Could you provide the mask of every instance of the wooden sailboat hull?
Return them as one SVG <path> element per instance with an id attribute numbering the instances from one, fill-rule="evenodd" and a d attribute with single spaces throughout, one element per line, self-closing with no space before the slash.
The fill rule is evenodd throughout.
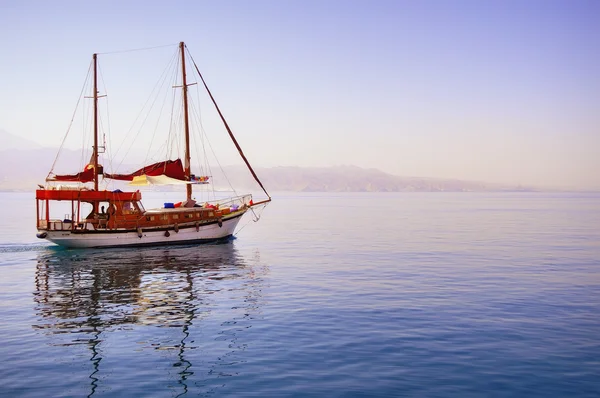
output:
<path id="1" fill-rule="evenodd" d="M 176 228 L 171 227 L 135 230 L 110 230 L 78 231 L 62 230 L 40 231 L 45 235 L 43 238 L 58 245 L 69 248 L 127 247 L 150 246 L 183 244 L 204 243 L 226 240 L 232 236 L 244 213 L 240 213 L 228 218 L 223 218 L 221 225 L 217 222 L 197 226 L 193 225 L 182 225 Z"/>

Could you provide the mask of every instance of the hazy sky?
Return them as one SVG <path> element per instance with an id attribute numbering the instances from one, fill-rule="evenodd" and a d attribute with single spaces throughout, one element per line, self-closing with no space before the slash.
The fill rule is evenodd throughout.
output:
<path id="1" fill-rule="evenodd" d="M 349 164 L 380 169 L 398 175 L 470 179 L 504 183 L 600 188 L 600 1 L 503 0 L 499 1 L 161 1 L 0 1 L 0 128 L 47 146 L 58 146 L 69 122 L 93 53 L 186 42 L 252 163 L 258 166 L 323 166 Z M 143 77 L 156 64 L 165 65 L 175 46 L 152 54 L 138 53 L 148 66 L 131 67 L 132 77 Z M 120 111 L 127 111 L 134 117 L 140 104 L 114 101 Z M 100 56 L 102 66 L 118 61 L 117 55 Z"/>

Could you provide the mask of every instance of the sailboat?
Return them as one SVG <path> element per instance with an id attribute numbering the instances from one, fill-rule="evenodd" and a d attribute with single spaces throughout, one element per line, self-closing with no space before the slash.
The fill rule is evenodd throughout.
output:
<path id="1" fill-rule="evenodd" d="M 93 132 L 94 138 L 91 159 L 81 172 L 74 174 L 55 174 L 51 171 L 46 179 L 46 183 L 36 190 L 37 237 L 68 248 L 90 248 L 188 244 L 227 240 L 233 235 L 239 222 L 245 213 L 258 206 L 263 206 L 271 201 L 271 197 L 249 163 L 217 104 L 195 62 L 194 67 L 231 140 L 251 174 L 266 195 L 266 199 L 254 202 L 251 194 L 237 195 L 198 204 L 193 197 L 193 185 L 202 185 L 210 183 L 210 176 L 197 176 L 191 171 L 189 106 L 188 101 L 188 87 L 193 84 L 188 84 L 186 74 L 186 45 L 182 41 L 179 46 L 182 100 L 185 146 L 184 159 L 166 160 L 146 165 L 128 174 L 107 173 L 99 160 L 99 152 L 104 148 L 99 142 L 99 127 L 98 102 L 100 97 L 98 87 L 98 54 L 93 54 Z M 179 184 L 187 186 L 185 199 L 176 203 L 164 203 L 164 207 L 146 210 L 141 202 L 142 196 L 141 191 L 100 190 L 100 182 L 106 180 L 129 181 L 129 185 L 156 184 Z M 70 202 L 70 212 L 58 219 L 50 210 L 60 201 Z M 87 214 L 90 204 L 92 210 Z"/>

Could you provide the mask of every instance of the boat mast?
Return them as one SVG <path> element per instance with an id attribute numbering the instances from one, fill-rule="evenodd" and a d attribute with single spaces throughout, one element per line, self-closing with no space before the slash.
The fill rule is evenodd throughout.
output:
<path id="1" fill-rule="evenodd" d="M 93 55 L 94 71 L 94 85 L 93 89 L 94 109 L 94 139 L 93 156 L 94 178 L 94 190 L 98 192 L 98 99 L 97 76 L 97 55 L 95 52 Z M 97 210 L 97 202 L 95 205 L 95 210 Z"/>
<path id="2" fill-rule="evenodd" d="M 185 158 L 184 165 L 185 171 L 184 170 L 186 182 L 191 180 L 191 167 L 190 162 L 191 162 L 189 138 L 189 129 L 188 106 L 186 72 L 185 59 L 184 42 L 180 42 L 179 46 L 181 54 L 182 74 L 183 99 L 184 115 L 185 143 Z M 192 196 L 192 188 L 191 184 L 186 184 L 187 201 L 191 200 Z"/>

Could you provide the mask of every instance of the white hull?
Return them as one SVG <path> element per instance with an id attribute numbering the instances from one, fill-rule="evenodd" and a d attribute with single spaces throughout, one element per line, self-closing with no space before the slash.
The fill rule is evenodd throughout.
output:
<path id="1" fill-rule="evenodd" d="M 153 230 L 127 231 L 111 230 L 97 231 L 75 232 L 68 230 L 60 230 L 42 231 L 47 234 L 44 238 L 61 246 L 72 248 L 119 247 L 165 245 L 208 242 L 226 239 L 232 235 L 242 215 L 238 215 L 231 218 L 224 218 L 221 226 L 216 222 L 198 226 L 179 226 L 177 232 L 172 228 L 164 228 Z"/>

